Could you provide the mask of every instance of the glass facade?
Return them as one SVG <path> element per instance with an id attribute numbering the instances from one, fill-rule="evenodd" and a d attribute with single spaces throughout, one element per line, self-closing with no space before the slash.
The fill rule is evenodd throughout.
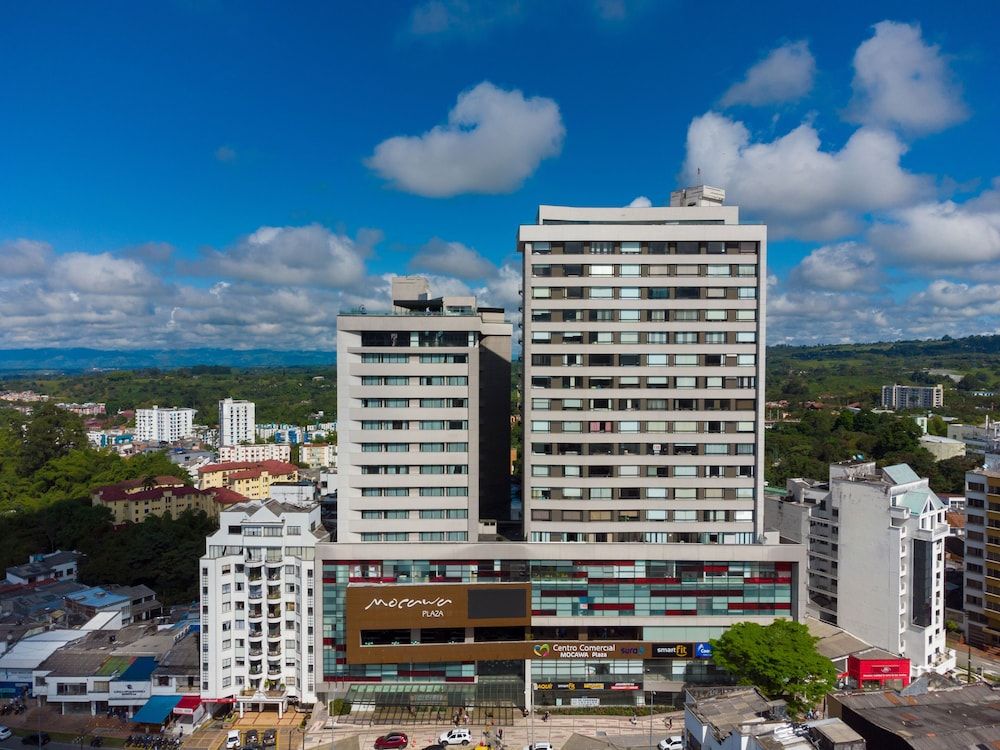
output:
<path id="1" fill-rule="evenodd" d="M 597 638 L 604 617 L 658 617 L 725 616 L 728 622 L 747 616 L 790 616 L 793 610 L 793 562 L 762 562 L 503 560 L 451 561 L 407 560 L 324 562 L 322 576 L 323 671 L 325 680 L 396 681 L 471 681 L 476 675 L 476 663 L 459 661 L 434 664 L 347 665 L 346 656 L 345 592 L 350 583 L 468 583 L 531 582 L 532 617 L 594 618 L 593 635 Z M 677 628 L 659 625 L 635 628 L 630 637 L 642 640 L 661 640 L 667 633 L 681 635 Z M 602 669 L 614 666 L 621 676 L 643 674 L 643 661 L 624 661 L 601 664 Z M 686 662 L 677 667 L 669 661 L 646 664 L 646 670 L 672 675 L 691 671 Z M 540 664 L 538 678 L 550 677 L 547 670 L 582 669 L 584 673 L 565 676 L 586 677 L 587 661 L 578 666 Z M 720 626 L 683 629 L 695 640 L 706 640 L 721 633 Z M 554 672 L 551 678 L 564 676 Z"/>

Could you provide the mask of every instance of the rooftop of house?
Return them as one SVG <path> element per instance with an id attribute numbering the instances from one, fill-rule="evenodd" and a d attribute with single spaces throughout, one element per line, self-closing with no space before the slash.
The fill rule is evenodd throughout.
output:
<path id="1" fill-rule="evenodd" d="M 717 738 L 721 740 L 743 725 L 750 723 L 759 723 L 765 720 L 766 716 L 773 713 L 776 720 L 784 715 L 785 705 L 784 701 L 770 701 L 754 687 L 728 691 L 720 695 L 697 699 L 685 705 L 703 724 L 710 725 Z"/>
<path id="2" fill-rule="evenodd" d="M 260 461 L 226 462 L 206 465 L 198 469 L 199 474 L 227 472 L 258 471 L 266 471 L 272 475 L 280 475 L 289 474 L 297 471 L 298 467 L 293 464 L 276 460 L 264 460 Z"/>
<path id="3" fill-rule="evenodd" d="M 920 695 L 906 695 L 893 691 L 834 695 L 837 701 L 864 720 L 902 738 L 915 750 L 941 750 L 964 747 L 997 747 L 1000 742 L 1000 691 L 984 685 L 972 685 L 928 692 Z M 850 715 L 845 715 L 849 723 L 853 723 Z"/>
<path id="4" fill-rule="evenodd" d="M 28 562 L 24 564 L 8 567 L 6 571 L 8 575 L 13 575 L 19 578 L 32 578 L 52 572 L 56 567 L 78 562 L 83 555 L 79 552 L 73 551 L 59 551 L 52 553 L 35 556 Z"/>

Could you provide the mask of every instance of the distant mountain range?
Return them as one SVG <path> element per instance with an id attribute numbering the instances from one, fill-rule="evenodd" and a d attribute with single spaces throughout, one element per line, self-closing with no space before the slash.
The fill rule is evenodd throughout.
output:
<path id="1" fill-rule="evenodd" d="M 335 364 L 336 352 L 318 351 L 286 351 L 262 349 L 236 350 L 213 348 L 170 350 L 148 349 L 126 350 L 105 350 L 85 348 L 41 348 L 37 349 L 0 349 L 0 372 L 6 373 L 47 371 L 68 372 L 99 370 L 159 368 L 164 369 L 205 365 L 236 367 L 318 366 Z"/>

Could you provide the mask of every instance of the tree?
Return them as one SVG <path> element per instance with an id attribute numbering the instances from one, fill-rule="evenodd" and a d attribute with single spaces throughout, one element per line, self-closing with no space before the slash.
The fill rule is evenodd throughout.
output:
<path id="1" fill-rule="evenodd" d="M 934 415 L 929 418 L 927 427 L 929 434 L 937 436 L 946 437 L 947 435 L 947 424 L 941 416 L 937 415 Z"/>
<path id="2" fill-rule="evenodd" d="M 831 661 L 818 652 L 815 645 L 818 639 L 812 636 L 805 625 L 787 620 L 777 620 L 766 627 L 756 623 L 744 622 L 734 625 L 720 638 L 712 641 L 714 662 L 744 684 L 754 685 L 770 699 L 784 699 L 793 713 L 800 714 L 812 707 L 837 684 L 838 673 Z"/>
<path id="3" fill-rule="evenodd" d="M 25 426 L 20 453 L 19 469 L 22 475 L 29 476 L 52 459 L 65 455 L 72 450 L 87 447 L 87 440 L 82 421 L 77 415 L 58 407 L 53 403 L 47 402 L 37 408 Z"/>

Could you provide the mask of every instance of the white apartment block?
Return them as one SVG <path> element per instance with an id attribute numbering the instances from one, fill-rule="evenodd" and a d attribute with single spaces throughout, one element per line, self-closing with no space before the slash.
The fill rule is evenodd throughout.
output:
<path id="1" fill-rule="evenodd" d="M 299 447 L 299 463 L 310 468 L 337 468 L 337 444 L 304 444 Z"/>
<path id="2" fill-rule="evenodd" d="M 754 543 L 761 532 L 759 505 L 762 492 L 763 399 L 766 226 L 740 223 L 738 207 L 722 205 L 724 191 L 702 186 L 672 194 L 670 207 L 628 208 L 580 208 L 540 206 L 536 223 L 519 227 L 518 246 L 523 255 L 524 384 L 523 389 L 525 539 L 534 542 Z"/>
<path id="3" fill-rule="evenodd" d="M 915 677 L 929 671 L 943 673 L 955 667 L 955 654 L 945 644 L 944 545 L 950 529 L 945 521 L 946 506 L 929 487 L 927 478 L 920 478 L 905 464 L 877 469 L 874 462 L 831 464 L 828 482 L 803 479 L 788 479 L 788 498 L 768 498 L 765 503 L 766 527 L 779 530 L 783 539 L 808 544 L 808 591 L 811 605 L 822 619 L 879 648 L 910 658 Z"/>
<path id="4" fill-rule="evenodd" d="M 1000 455 L 986 454 L 983 466 L 966 473 L 965 544 L 964 603 L 966 640 L 978 648 L 993 648 L 1000 645 L 1000 587 L 989 579 L 1000 579 L 1000 534 L 995 530 L 1000 524 Z"/>
<path id="5" fill-rule="evenodd" d="M 249 401 L 227 398 L 219 402 L 219 446 L 232 446 L 244 443 L 253 443 L 255 439 L 255 404 Z"/>
<path id="6" fill-rule="evenodd" d="M 219 449 L 219 462 L 241 462 L 274 460 L 289 463 L 291 459 L 291 446 L 287 444 L 252 444 L 248 445 L 222 445 Z"/>
<path id="7" fill-rule="evenodd" d="M 982 426 L 962 424 L 949 424 L 947 430 L 947 437 L 953 439 L 962 441 L 966 446 L 966 450 L 986 454 L 1000 454 L 1000 422 L 990 419 L 988 415 Z"/>
<path id="8" fill-rule="evenodd" d="M 939 384 L 932 386 L 910 386 L 894 384 L 882 387 L 881 402 L 882 408 L 895 409 L 924 408 L 929 409 L 939 408 L 943 406 L 943 386 Z"/>
<path id="9" fill-rule="evenodd" d="M 276 706 L 281 715 L 291 699 L 305 705 L 316 701 L 316 673 L 314 648 L 315 594 L 314 561 L 316 544 L 329 536 L 321 524 L 319 505 L 305 507 L 269 501 L 238 504 L 220 514 L 220 529 L 206 540 L 207 551 L 200 562 L 202 657 L 201 694 L 205 702 L 236 702 L 241 714 L 248 707 Z"/>
<path id="10" fill-rule="evenodd" d="M 142 442 L 155 441 L 171 443 L 194 435 L 193 421 L 196 410 L 191 408 L 176 407 L 162 408 L 155 405 L 151 408 L 140 408 L 135 410 L 136 429 L 134 439 Z"/>
<path id="11" fill-rule="evenodd" d="M 509 429 L 510 367 L 512 326 L 504 320 L 503 310 L 479 306 L 473 297 L 431 298 L 425 278 L 397 276 L 392 285 L 394 309 L 390 312 L 344 313 L 338 317 L 337 345 L 338 411 L 338 542 L 476 541 L 481 514 L 492 519 L 509 504 Z"/>

